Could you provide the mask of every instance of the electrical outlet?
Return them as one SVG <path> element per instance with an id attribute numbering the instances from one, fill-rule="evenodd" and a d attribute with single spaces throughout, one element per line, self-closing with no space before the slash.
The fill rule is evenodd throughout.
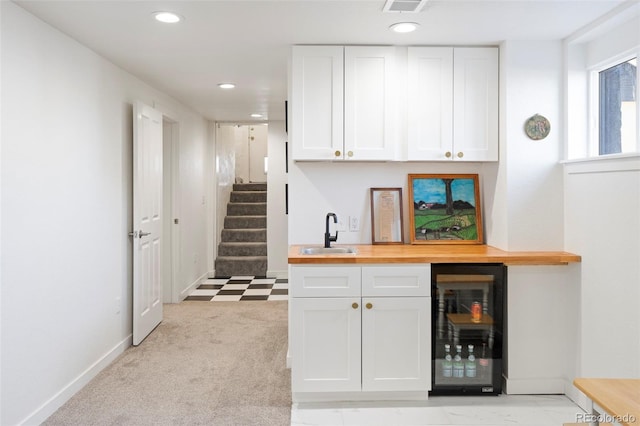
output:
<path id="1" fill-rule="evenodd" d="M 354 216 L 351 216 L 349 219 L 349 231 L 359 231 L 359 218 Z"/>

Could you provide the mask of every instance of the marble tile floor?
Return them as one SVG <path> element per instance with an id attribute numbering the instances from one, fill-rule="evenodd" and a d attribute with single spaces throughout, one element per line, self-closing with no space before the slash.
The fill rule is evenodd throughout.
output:
<path id="1" fill-rule="evenodd" d="M 204 279 L 197 288 L 192 291 L 184 300 L 187 301 L 209 301 L 213 302 L 226 301 L 255 301 L 260 300 L 264 301 L 283 300 L 288 300 L 288 279 L 280 279 L 264 277 L 248 276 L 232 276 L 230 277 L 217 277 Z"/>
<path id="2" fill-rule="evenodd" d="M 444 396 L 430 397 L 426 402 L 413 404 L 388 402 L 383 404 L 370 402 L 365 403 L 319 404 L 292 404 L 291 426 L 415 426 L 428 425 L 432 426 L 457 425 L 485 425 L 500 426 L 507 425 L 530 426 L 561 426 L 565 423 L 577 422 L 577 414 L 584 411 L 564 395 L 501 395 L 496 397 L 492 396 Z"/>

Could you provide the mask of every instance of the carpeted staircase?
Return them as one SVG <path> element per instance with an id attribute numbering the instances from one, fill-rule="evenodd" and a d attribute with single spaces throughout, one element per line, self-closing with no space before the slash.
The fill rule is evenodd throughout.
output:
<path id="1" fill-rule="evenodd" d="M 215 273 L 217 277 L 225 277 L 241 275 L 266 276 L 267 266 L 266 210 L 267 202 L 267 183 L 248 183 L 246 184 L 234 184 L 227 210 L 221 237 L 221 241 L 218 247 L 218 256 L 215 262 Z"/>

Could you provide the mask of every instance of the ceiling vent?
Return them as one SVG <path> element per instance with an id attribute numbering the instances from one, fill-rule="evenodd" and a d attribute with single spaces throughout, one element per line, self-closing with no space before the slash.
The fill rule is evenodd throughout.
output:
<path id="1" fill-rule="evenodd" d="M 383 12 L 401 12 L 405 13 L 410 12 L 420 12 L 427 2 L 429 0 L 386 0 L 385 4 L 383 8 Z"/>

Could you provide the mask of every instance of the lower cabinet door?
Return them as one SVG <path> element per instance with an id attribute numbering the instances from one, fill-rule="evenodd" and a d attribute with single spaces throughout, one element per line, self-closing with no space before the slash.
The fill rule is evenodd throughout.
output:
<path id="1" fill-rule="evenodd" d="M 431 330 L 430 297 L 362 297 L 362 391 L 428 391 L 430 386 L 431 364 L 430 336 Z"/>
<path id="2" fill-rule="evenodd" d="M 292 392 L 336 392 L 361 390 L 361 320 L 360 297 L 356 298 L 292 298 L 291 305 L 292 387 Z"/>

